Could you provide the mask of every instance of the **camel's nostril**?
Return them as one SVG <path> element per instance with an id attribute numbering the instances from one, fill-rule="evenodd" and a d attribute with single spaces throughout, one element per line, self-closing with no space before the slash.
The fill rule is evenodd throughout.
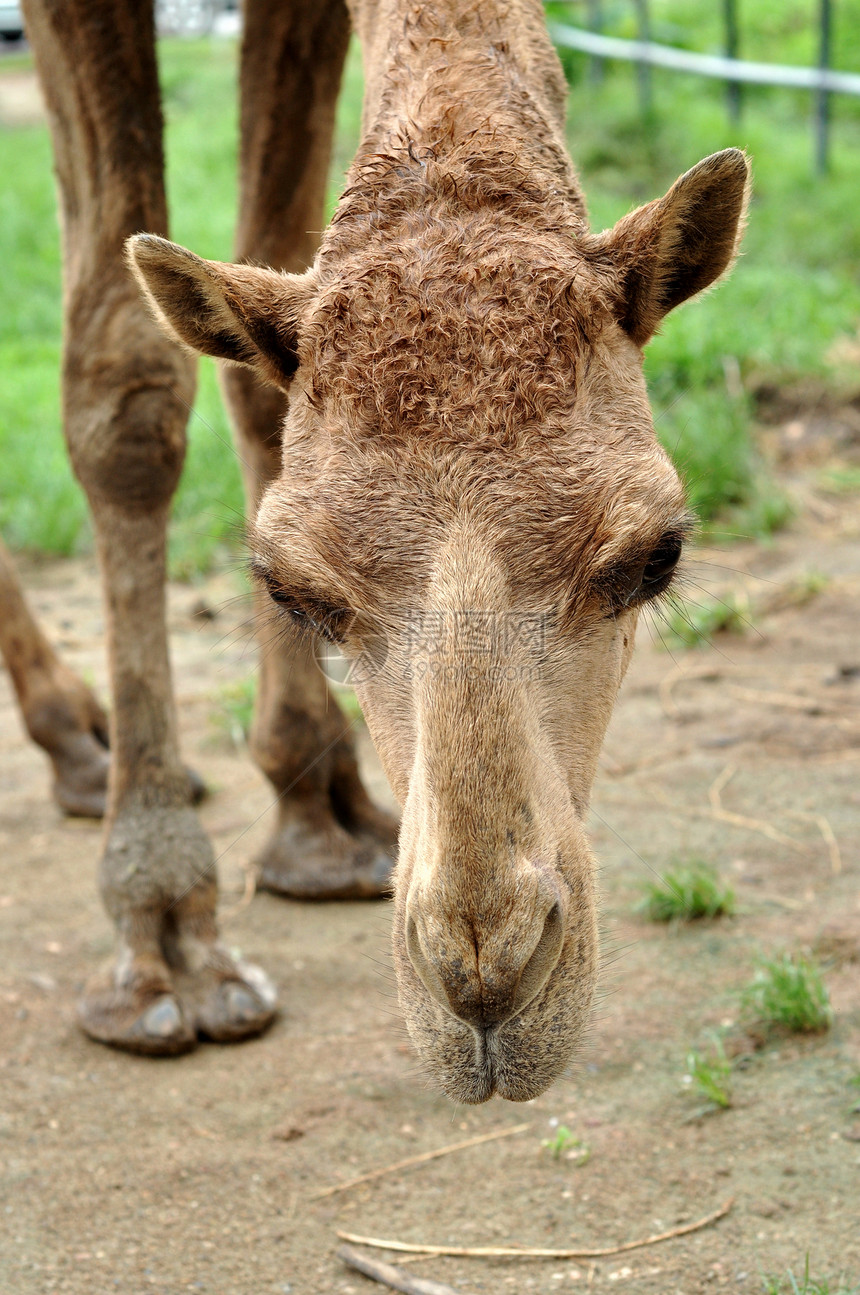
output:
<path id="1" fill-rule="evenodd" d="M 459 1018 L 475 1024 L 480 1023 L 480 987 L 476 974 L 471 976 L 460 958 L 448 956 L 439 949 L 434 949 L 430 940 L 421 937 L 418 923 L 413 915 L 409 914 L 406 921 L 406 943 L 408 955 L 417 974 L 432 997 L 443 1007 Z"/>
<path id="2" fill-rule="evenodd" d="M 522 1012 L 544 987 L 559 960 L 564 939 L 564 920 L 561 902 L 555 899 L 540 926 L 535 927 L 526 920 L 519 930 L 516 923 L 483 939 L 475 937 L 471 924 L 460 932 L 451 924 L 438 939 L 430 939 L 420 914 L 408 913 L 405 925 L 406 947 L 412 966 L 432 998 L 456 1017 L 477 1028 L 484 1028 L 503 1023 Z M 540 922 L 540 914 L 532 913 L 531 922 Z"/>
<path id="3" fill-rule="evenodd" d="M 556 899 L 546 916 L 540 938 L 522 971 L 516 991 L 513 998 L 511 1015 L 516 1015 L 523 1010 L 542 989 L 555 967 L 560 956 L 564 938 L 564 924 L 561 903 Z"/>

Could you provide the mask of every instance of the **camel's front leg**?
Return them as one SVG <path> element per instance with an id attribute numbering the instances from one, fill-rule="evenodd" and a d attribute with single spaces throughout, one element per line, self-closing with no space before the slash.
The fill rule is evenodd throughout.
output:
<path id="1" fill-rule="evenodd" d="M 324 0 L 312 6 L 297 0 L 251 0 L 246 4 L 241 69 L 241 178 L 237 256 L 298 272 L 311 264 L 324 219 L 324 203 L 336 99 L 350 30 L 343 0 Z M 309 653 L 279 641 L 262 651 L 260 684 L 252 737 L 253 754 L 277 792 L 277 826 L 259 862 L 262 886 L 293 897 L 311 899 L 372 897 L 387 892 L 396 845 L 397 824 L 370 801 L 360 779 L 346 720 L 328 694 L 326 684 Z M 278 391 L 263 387 L 249 370 L 229 368 L 222 375 L 242 462 L 249 516 L 254 516 L 262 490 L 280 471 L 280 427 L 286 406 Z M 269 609 L 261 599 L 256 609 L 266 626 Z"/>
<path id="2" fill-rule="evenodd" d="M 212 849 L 189 804 L 188 780 L 179 758 L 166 635 L 165 602 L 165 535 L 169 506 L 184 459 L 186 418 L 194 387 L 194 362 L 166 339 L 150 318 L 121 258 L 125 237 L 139 229 L 166 231 L 161 128 L 152 16 L 135 0 L 28 0 L 26 17 L 51 121 L 63 216 L 64 292 L 63 415 L 72 460 L 92 510 L 103 577 L 113 706 L 110 735 L 112 755 L 106 840 L 100 872 L 101 894 L 118 931 L 119 953 L 113 968 L 88 986 L 79 1011 L 83 1029 L 99 1040 L 137 1051 L 167 1054 L 191 1048 L 199 1034 L 226 1041 L 261 1031 L 273 1017 L 273 995 L 261 978 L 235 963 L 218 942 L 215 917 L 217 889 Z"/>

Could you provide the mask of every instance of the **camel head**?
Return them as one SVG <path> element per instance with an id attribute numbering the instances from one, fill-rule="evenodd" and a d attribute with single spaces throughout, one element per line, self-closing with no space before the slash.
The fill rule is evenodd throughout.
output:
<path id="1" fill-rule="evenodd" d="M 748 171 L 743 154 L 730 150 L 707 159 L 678 180 L 665 197 L 635 211 L 606 233 L 592 236 L 574 221 L 532 219 L 516 208 L 452 195 L 425 170 L 421 203 L 388 197 L 375 212 L 368 204 L 342 207 L 306 275 L 209 262 L 151 235 L 132 239 L 129 256 L 165 326 L 185 345 L 254 369 L 289 393 L 281 473 L 263 499 L 253 532 L 254 568 L 286 626 L 330 638 L 356 663 L 355 682 L 370 730 L 404 812 L 395 887 L 394 948 L 400 998 L 412 1039 L 437 1084 L 459 1101 L 530 1100 L 562 1073 L 589 1018 L 598 965 L 595 875 L 585 824 L 600 747 L 632 649 L 638 612 L 670 587 L 690 525 L 681 482 L 654 434 L 642 371 L 642 349 L 668 311 L 720 277 L 735 255 Z"/>

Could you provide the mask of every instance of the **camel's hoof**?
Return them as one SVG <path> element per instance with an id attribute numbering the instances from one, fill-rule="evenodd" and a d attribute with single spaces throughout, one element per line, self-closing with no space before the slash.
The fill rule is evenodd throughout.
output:
<path id="1" fill-rule="evenodd" d="M 355 837 L 338 828 L 315 834 L 302 824 L 288 824 L 281 828 L 256 862 L 259 869 L 258 888 L 294 899 L 312 901 L 369 899 L 385 897 L 391 893 L 391 879 L 396 853 L 395 847 L 365 836 Z"/>
<path id="2" fill-rule="evenodd" d="M 54 799 L 59 808 L 65 816 L 98 819 L 103 818 L 106 812 L 107 789 L 105 780 L 103 787 L 83 789 L 59 780 L 55 781 L 53 792 Z"/>
<path id="3" fill-rule="evenodd" d="M 276 1014 L 274 989 L 268 981 L 269 993 L 264 993 L 247 980 L 237 981 L 221 981 L 200 1006 L 197 1013 L 197 1030 L 201 1037 L 217 1042 L 233 1042 L 260 1034 L 270 1026 Z"/>
<path id="4" fill-rule="evenodd" d="M 75 733 L 58 751 L 50 752 L 55 778 L 53 790 L 54 799 L 64 814 L 71 817 L 102 818 L 106 811 L 107 789 L 110 758 L 108 750 L 93 733 Z"/>
<path id="5" fill-rule="evenodd" d="M 173 1056 L 192 1050 L 197 1044 L 196 1032 L 189 1022 L 180 1000 L 170 992 L 144 996 L 112 986 L 106 986 L 103 980 L 93 988 L 88 989 L 78 1006 L 78 1019 L 83 1031 L 96 1041 L 131 1052 L 151 1056 Z"/>

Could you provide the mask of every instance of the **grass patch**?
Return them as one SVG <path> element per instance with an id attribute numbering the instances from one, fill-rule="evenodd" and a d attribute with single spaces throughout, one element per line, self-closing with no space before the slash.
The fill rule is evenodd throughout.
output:
<path id="1" fill-rule="evenodd" d="M 661 879 L 644 883 L 644 895 L 636 908 L 653 922 L 686 922 L 732 915 L 735 909 L 735 896 L 732 888 L 723 883 L 715 869 L 700 860 L 687 865 L 675 867 L 667 871 Z"/>
<path id="2" fill-rule="evenodd" d="M 672 598 L 670 608 L 659 629 L 662 644 L 667 650 L 707 646 L 716 634 L 727 632 L 741 634 L 751 625 L 749 601 L 744 596 L 734 593 L 727 593 L 724 599 L 706 596 L 696 600 L 680 598 Z"/>
<path id="3" fill-rule="evenodd" d="M 821 969 L 815 961 L 799 954 L 784 953 L 771 959 L 762 959 L 752 983 L 742 992 L 741 1001 L 743 1013 L 754 1023 L 770 1028 L 776 1028 L 794 1033 L 819 1033 L 827 1030 L 832 1022 L 832 1009 Z"/>
<path id="4" fill-rule="evenodd" d="M 585 1165 L 591 1157 L 591 1149 L 565 1125 L 559 1125 L 552 1137 L 541 1141 L 541 1147 L 547 1151 L 554 1160 L 558 1161 L 562 1159 L 573 1164 L 578 1167 Z"/>
<path id="5" fill-rule="evenodd" d="M 860 467 L 851 465 L 842 465 L 824 468 L 819 475 L 818 482 L 819 488 L 827 493 L 835 495 L 845 495 L 860 492 Z"/>
<path id="6" fill-rule="evenodd" d="M 826 573 L 814 568 L 809 568 L 795 575 L 789 583 L 785 596 L 790 606 L 804 606 L 813 601 L 826 591 L 831 583 L 831 577 Z"/>
<path id="7" fill-rule="evenodd" d="M 810 1273 L 809 1258 L 807 1254 L 805 1261 L 803 1275 L 797 1276 L 790 1268 L 785 1275 L 768 1276 L 763 1279 L 763 1295 L 860 1295 L 860 1285 L 854 1284 L 849 1286 L 844 1276 L 832 1281 L 826 1278 L 815 1280 Z"/>
<path id="8" fill-rule="evenodd" d="M 706 1105 L 698 1114 L 705 1114 L 718 1110 L 728 1109 L 732 1104 L 732 1063 L 726 1054 L 722 1040 L 718 1034 L 712 1034 L 706 1051 L 690 1050 L 686 1058 L 687 1072 L 684 1077 L 684 1084 L 698 1096 L 705 1099 Z"/>

